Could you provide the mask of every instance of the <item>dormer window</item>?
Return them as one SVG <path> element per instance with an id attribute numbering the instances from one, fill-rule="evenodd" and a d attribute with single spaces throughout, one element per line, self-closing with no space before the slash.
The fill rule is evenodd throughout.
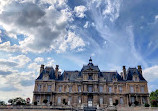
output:
<path id="1" fill-rule="evenodd" d="M 46 81 L 48 80 L 48 74 L 46 74 L 43 76 L 43 80 Z"/>
<path id="2" fill-rule="evenodd" d="M 139 80 L 139 79 L 138 75 L 134 75 L 133 77 L 133 81 L 138 82 Z"/>
<path id="3" fill-rule="evenodd" d="M 136 82 L 138 80 L 136 76 L 135 79 Z"/>
<path id="4" fill-rule="evenodd" d="M 93 79 L 92 75 L 89 75 L 88 80 L 93 80 Z"/>

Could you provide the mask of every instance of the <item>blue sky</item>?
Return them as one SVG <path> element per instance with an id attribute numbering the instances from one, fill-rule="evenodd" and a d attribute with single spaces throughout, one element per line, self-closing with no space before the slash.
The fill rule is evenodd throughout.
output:
<path id="1" fill-rule="evenodd" d="M 41 64 L 45 64 L 47 66 L 54 66 L 58 64 L 61 71 L 68 70 L 80 70 L 84 64 L 87 64 L 89 57 L 92 57 L 93 63 L 99 66 L 101 70 L 107 71 L 116 70 L 120 73 L 122 70 L 122 66 L 131 67 L 137 67 L 137 65 L 141 65 L 143 69 L 143 74 L 148 82 L 149 92 L 153 91 L 158 88 L 157 82 L 158 76 L 158 13 L 157 0 L 139 0 L 135 1 L 131 0 L 68 0 L 7 0 L 5 1 L 0 1 L 0 99 L 6 101 L 10 98 L 20 96 L 25 98 L 28 97 L 32 98 L 32 94 L 34 85 L 34 81 L 37 77 L 39 73 L 39 68 Z"/>

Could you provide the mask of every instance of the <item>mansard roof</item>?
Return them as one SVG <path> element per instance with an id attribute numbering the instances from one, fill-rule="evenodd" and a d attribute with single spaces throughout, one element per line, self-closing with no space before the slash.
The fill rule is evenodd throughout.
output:
<path id="1" fill-rule="evenodd" d="M 137 68 L 129 68 L 127 71 L 127 81 L 130 80 L 134 79 L 133 78 L 133 75 L 138 75 L 139 79 L 139 80 L 146 81 L 142 75 L 138 70 Z"/>
<path id="2" fill-rule="evenodd" d="M 99 78 L 102 78 L 107 81 L 111 81 L 115 80 L 120 81 L 131 81 L 133 80 L 133 76 L 136 75 L 138 76 L 140 81 L 146 81 L 142 75 L 138 70 L 137 68 L 128 68 L 128 70 L 126 72 L 126 77 L 127 78 L 123 79 L 122 75 L 118 74 L 118 72 L 116 71 L 110 71 L 112 72 L 104 71 L 100 71 L 99 67 L 95 65 L 92 63 L 92 59 L 90 57 L 89 62 L 87 65 L 83 65 L 82 69 L 80 70 L 82 71 L 64 71 L 63 74 L 58 74 L 58 76 L 56 79 L 55 72 L 55 71 L 53 67 L 45 67 L 42 72 L 41 72 L 39 76 L 36 80 L 42 80 L 42 79 L 44 75 L 44 74 L 48 74 L 49 76 L 49 80 L 63 80 L 65 79 L 70 81 L 74 81 L 82 77 L 82 76 L 85 71 L 89 71 L 93 70 L 96 74 L 97 73 Z"/>
<path id="3" fill-rule="evenodd" d="M 48 74 L 49 76 L 49 80 L 62 80 L 63 76 L 62 78 L 62 74 L 61 76 L 58 76 L 58 78 L 56 78 L 54 68 L 52 67 L 47 67 L 44 69 L 43 70 L 40 74 L 38 78 L 35 80 L 42 80 L 44 75 L 44 74 Z"/>

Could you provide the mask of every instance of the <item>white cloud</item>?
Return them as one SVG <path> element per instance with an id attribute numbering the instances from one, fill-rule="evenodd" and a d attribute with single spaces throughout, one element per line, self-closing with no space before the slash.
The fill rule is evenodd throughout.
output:
<path id="1" fill-rule="evenodd" d="M 157 21 L 158 19 L 158 15 L 155 16 L 155 21 Z"/>
<path id="2" fill-rule="evenodd" d="M 85 45 L 85 44 L 81 37 L 77 36 L 74 32 L 69 31 L 68 34 L 63 42 L 60 46 L 58 52 L 65 52 L 67 50 L 68 46 L 70 46 L 70 50 L 78 49 L 76 50 L 80 51 L 79 50 L 83 51 L 81 50 Z"/>
<path id="3" fill-rule="evenodd" d="M 40 1 L 40 4 L 35 4 L 30 2 L 24 1 L 26 2 L 20 2 L 10 1 L 10 3 L 5 3 L 5 9 L 3 6 L 3 11 L 0 15 L 0 25 L 2 25 L 7 32 L 12 32 L 12 34 L 17 33 L 23 34 L 27 37 L 24 40 L 19 42 L 21 50 L 23 48 L 23 52 L 30 51 L 34 52 L 38 52 L 40 53 L 45 51 L 49 51 L 56 48 L 57 47 L 61 44 L 63 43 L 61 42 L 63 41 L 58 41 L 64 39 L 63 38 L 67 33 L 68 22 L 69 22 L 73 21 L 72 14 L 71 10 L 69 8 L 66 4 L 67 1 L 63 0 L 59 1 L 58 0 L 54 1 L 48 1 L 50 0 L 44 1 Z M 51 6 L 47 7 L 42 7 L 44 3 L 48 2 Z M 57 40 L 60 44 L 55 44 L 58 43 L 56 42 Z"/>
<path id="4" fill-rule="evenodd" d="M 81 6 L 76 6 L 74 9 L 75 15 L 80 18 L 84 18 L 86 15 L 85 16 L 85 11 L 87 11 L 87 8 L 85 6 L 79 5 Z"/>
<path id="5" fill-rule="evenodd" d="M 158 65 L 147 68 L 143 70 L 143 74 L 147 81 L 150 82 L 151 82 L 158 79 L 158 66 L 156 66 Z"/>
<path id="6" fill-rule="evenodd" d="M 48 61 L 45 65 L 48 66 L 53 66 L 55 69 L 55 60 L 53 59 L 49 60 Z"/>
<path id="7" fill-rule="evenodd" d="M 8 59 L 15 61 L 19 64 L 18 67 L 21 68 L 25 66 L 23 65 L 26 65 L 29 61 L 30 63 L 31 59 L 25 55 L 19 55 L 15 57 L 11 57 Z"/>
<path id="8" fill-rule="evenodd" d="M 116 0 L 118 1 L 113 0 L 115 1 L 107 0 L 107 6 L 105 10 L 103 11 L 103 15 L 105 15 L 105 17 L 110 16 L 110 21 L 112 22 L 118 18 L 119 16 L 120 6 L 120 2 L 121 4 L 122 0 Z"/>
<path id="9" fill-rule="evenodd" d="M 82 27 L 87 28 L 88 28 L 89 24 L 89 22 L 87 20 L 84 26 Z"/>
<path id="10" fill-rule="evenodd" d="M 1 51 L 12 52 L 16 52 L 21 51 L 21 48 L 17 45 L 15 44 L 11 46 L 10 41 L 6 41 L 8 42 L 5 42 L 1 44 L 0 45 L 0 49 Z"/>
<path id="11" fill-rule="evenodd" d="M 34 63 L 32 63 L 28 65 L 29 70 L 30 69 L 33 69 L 34 71 L 39 72 L 40 68 L 40 64 Z"/>
<path id="12" fill-rule="evenodd" d="M 44 61 L 45 60 L 41 57 L 38 57 L 34 59 L 35 62 L 40 63 Z"/>

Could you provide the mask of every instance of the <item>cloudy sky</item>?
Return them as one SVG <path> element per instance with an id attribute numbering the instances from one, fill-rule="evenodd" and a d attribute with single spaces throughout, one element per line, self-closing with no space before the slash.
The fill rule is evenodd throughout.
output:
<path id="1" fill-rule="evenodd" d="M 80 70 L 84 64 L 87 64 L 90 56 L 92 57 L 93 63 L 99 66 L 101 70 L 107 71 L 116 70 L 120 73 L 124 64 L 126 68 L 131 67 L 137 67 L 137 65 L 142 65 L 144 76 L 148 82 L 149 92 L 153 91 L 158 88 L 158 13 L 157 0 L 103 0 L 1 0 L 0 3 L 0 100 L 6 101 L 11 98 L 19 96 L 26 98 L 27 97 L 32 98 L 32 94 L 35 80 L 39 74 L 39 70 L 40 64 L 44 64 L 48 66 L 54 66 L 58 63 L 61 71 L 68 70 Z"/>

